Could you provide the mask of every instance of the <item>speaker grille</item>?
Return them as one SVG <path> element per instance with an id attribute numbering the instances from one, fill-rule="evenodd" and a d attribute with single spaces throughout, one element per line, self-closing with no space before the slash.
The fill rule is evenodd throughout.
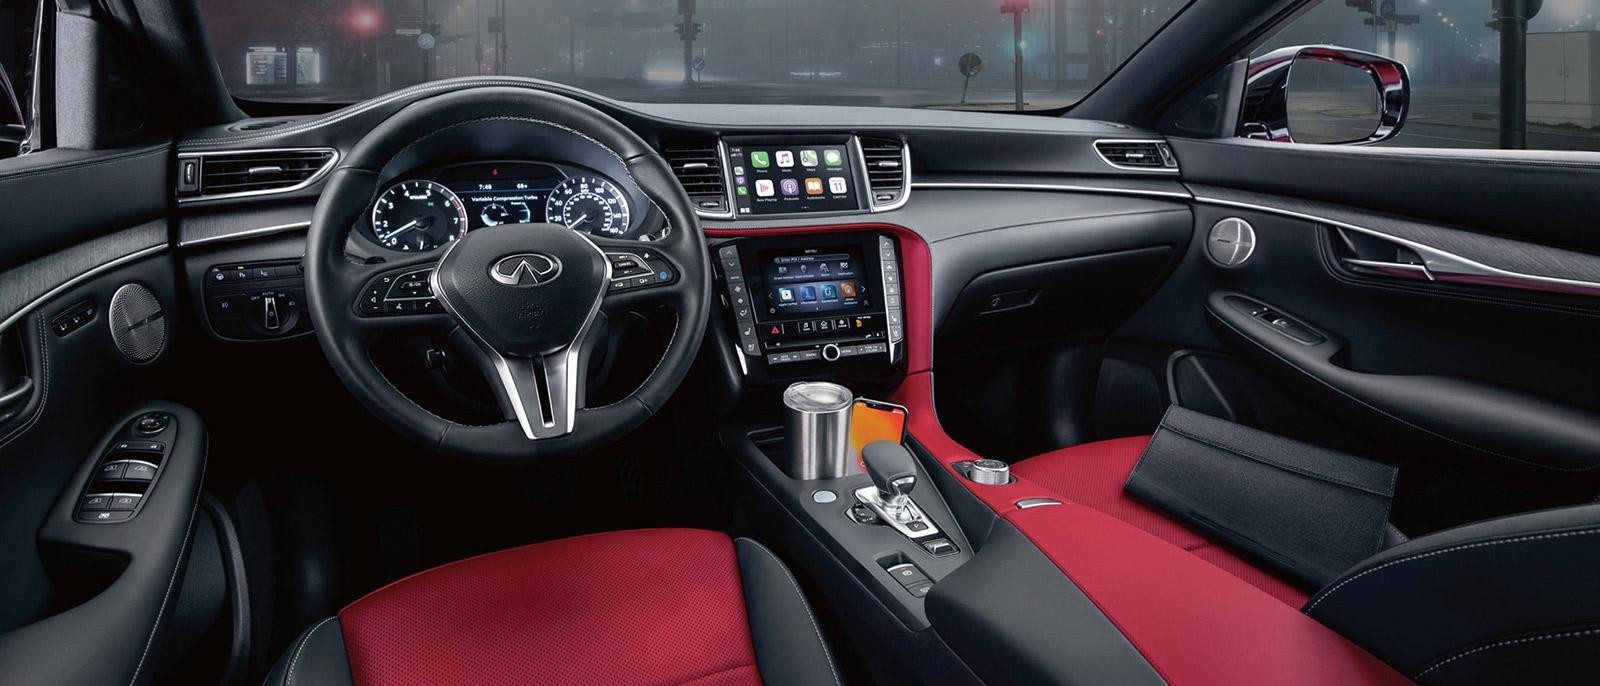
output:
<path id="1" fill-rule="evenodd" d="M 111 300 L 108 319 L 112 338 L 121 353 L 132 362 L 143 364 L 154 360 L 163 351 L 167 338 L 167 326 L 160 300 L 147 288 L 138 284 L 126 284 L 116 291 Z"/>

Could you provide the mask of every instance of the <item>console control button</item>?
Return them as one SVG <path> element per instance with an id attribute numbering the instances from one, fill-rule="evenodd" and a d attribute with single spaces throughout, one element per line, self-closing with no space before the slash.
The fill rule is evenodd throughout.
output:
<path id="1" fill-rule="evenodd" d="M 925 597 L 930 593 L 934 586 L 932 582 L 925 583 L 907 587 L 906 590 L 916 597 L 920 598 Z"/>
<path id="2" fill-rule="evenodd" d="M 125 481 L 149 481 L 153 480 L 156 472 L 156 466 L 145 462 L 130 461 L 126 463 L 125 470 L 121 478 Z"/>
<path id="3" fill-rule="evenodd" d="M 137 419 L 135 423 L 135 429 L 143 434 L 155 434 L 165 430 L 170 421 L 170 416 L 163 413 L 156 412 L 144 415 Z"/>
<path id="4" fill-rule="evenodd" d="M 903 563 L 888 568 L 887 570 L 892 577 L 903 586 L 909 588 L 915 585 L 926 583 L 931 581 L 924 573 L 913 564 L 909 563 Z"/>
<path id="5" fill-rule="evenodd" d="M 945 539 L 933 539 L 921 542 L 921 545 L 931 554 L 936 557 L 948 556 L 959 551 L 953 543 Z"/>
<path id="6" fill-rule="evenodd" d="M 131 441 L 123 441 L 119 442 L 113 446 L 113 451 L 131 451 L 160 453 L 164 452 L 165 447 L 163 443 L 154 441 L 136 440 Z"/>

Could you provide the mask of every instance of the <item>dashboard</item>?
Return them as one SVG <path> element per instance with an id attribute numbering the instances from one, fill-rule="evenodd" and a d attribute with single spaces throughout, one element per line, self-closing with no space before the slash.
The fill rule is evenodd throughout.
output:
<path id="1" fill-rule="evenodd" d="M 651 234 L 643 213 L 635 210 L 637 199 L 618 182 L 594 170 L 567 163 L 526 160 L 497 160 L 457 163 L 420 169 L 402 175 L 387 185 L 374 202 L 361 233 L 369 240 L 384 249 L 403 252 L 432 251 L 477 229 L 505 224 L 551 223 L 598 236 L 613 238 L 645 237 Z"/>

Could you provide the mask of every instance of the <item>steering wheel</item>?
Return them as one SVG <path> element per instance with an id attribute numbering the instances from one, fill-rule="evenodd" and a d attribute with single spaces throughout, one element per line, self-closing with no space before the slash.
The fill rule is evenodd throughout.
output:
<path id="1" fill-rule="evenodd" d="M 702 342 L 711 305 L 710 258 L 691 203 L 664 160 L 635 133 L 602 112 L 567 97 L 530 88 L 480 87 L 419 99 L 373 127 L 329 177 L 309 227 L 305 263 L 309 309 L 319 343 L 337 376 L 368 409 L 405 437 L 442 454 L 479 461 L 521 463 L 593 449 L 635 430 L 663 405 L 684 379 Z M 360 261 L 346 254 L 346 240 L 396 169 L 436 154 L 467 158 L 476 154 L 536 156 L 549 150 L 507 149 L 542 140 L 561 146 L 597 146 L 640 191 L 659 208 L 669 227 L 664 239 L 648 242 L 595 237 L 555 224 L 509 224 L 476 229 L 434 253 Z M 470 426 L 443 418 L 420 406 L 384 377 L 368 352 L 373 341 L 396 334 L 446 334 L 463 345 L 495 390 L 505 422 Z M 606 316 L 652 305 L 666 305 L 677 317 L 677 326 L 658 365 L 630 396 L 601 408 L 584 406 L 589 352 L 607 335 Z M 373 311 L 369 298 L 402 276 L 416 289 L 425 277 L 434 298 L 404 312 Z M 647 276 L 613 282 L 613 264 L 631 261 L 653 267 Z"/>

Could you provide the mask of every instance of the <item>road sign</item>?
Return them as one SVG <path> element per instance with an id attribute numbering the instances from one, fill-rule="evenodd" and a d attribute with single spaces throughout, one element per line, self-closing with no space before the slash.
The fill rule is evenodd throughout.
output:
<path id="1" fill-rule="evenodd" d="M 965 77 L 969 78 L 977 76 L 981 73 L 983 66 L 983 62 L 981 58 L 978 54 L 969 52 L 960 57 L 958 63 L 958 71 Z"/>
<path id="2" fill-rule="evenodd" d="M 1393 21 L 1395 14 L 1395 4 L 1394 0 L 1382 0 L 1379 5 L 1379 16 L 1386 21 Z"/>
<path id="3" fill-rule="evenodd" d="M 430 33 L 421 33 L 417 39 L 417 44 L 420 49 L 425 50 L 432 50 L 436 44 L 436 38 Z"/>
<path id="4" fill-rule="evenodd" d="M 703 71 L 706 67 L 706 61 L 704 57 L 696 57 L 691 64 L 694 71 L 699 72 Z"/>

